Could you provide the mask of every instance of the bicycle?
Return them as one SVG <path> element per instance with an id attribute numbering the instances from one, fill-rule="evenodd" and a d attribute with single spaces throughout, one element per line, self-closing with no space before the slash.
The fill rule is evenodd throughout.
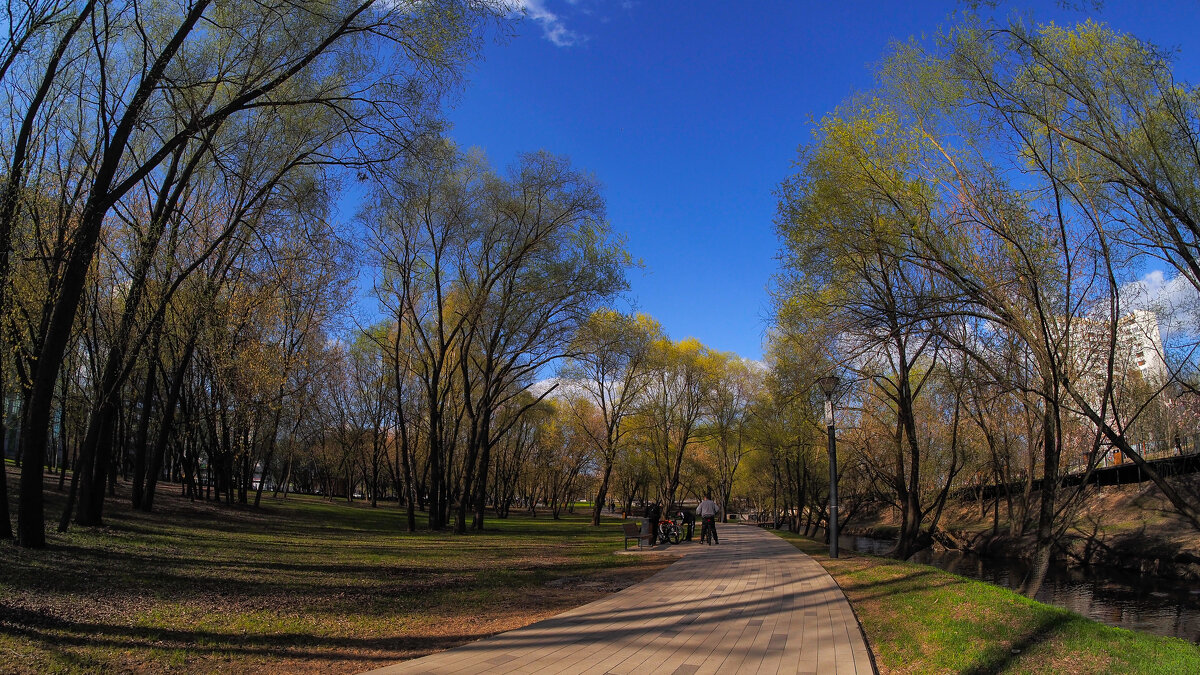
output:
<path id="1" fill-rule="evenodd" d="M 669 520 L 661 520 L 658 524 L 658 540 L 665 543 L 678 544 L 682 541 L 683 532 L 680 526 L 673 521 Z"/>
<path id="2" fill-rule="evenodd" d="M 717 543 L 715 528 L 715 517 L 703 517 L 702 521 L 700 541 L 701 544 L 713 544 Z"/>

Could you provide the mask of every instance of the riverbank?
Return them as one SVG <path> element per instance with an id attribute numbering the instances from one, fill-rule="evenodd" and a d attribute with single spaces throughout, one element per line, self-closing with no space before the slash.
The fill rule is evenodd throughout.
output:
<path id="1" fill-rule="evenodd" d="M 1200 646 L 1175 638 L 1159 637 L 1107 626 L 1072 612 L 1034 601 L 1008 590 L 918 564 L 847 552 L 837 559 L 828 559 L 826 547 L 820 543 L 782 531 L 778 534 L 816 559 L 834 577 L 853 606 L 881 673 L 954 672 L 996 673 L 1011 672 L 1066 673 L 1100 672 L 1123 673 L 1200 673 Z"/>
<path id="2" fill-rule="evenodd" d="M 1153 484 L 1146 482 L 1132 485 L 1091 488 L 1075 519 L 1064 535 L 1056 555 L 1058 560 L 1071 567 L 1101 566 L 1139 574 L 1193 582 L 1200 581 L 1200 533 L 1171 509 L 1170 505 Z M 1015 537 L 1002 500 L 997 511 L 995 502 L 962 500 L 948 504 L 933 546 L 993 558 L 1029 558 L 1035 543 L 1032 532 Z M 889 508 L 857 518 L 844 533 L 893 540 L 898 528 L 894 513 Z M 1192 476 L 1180 481 L 1181 486 L 1200 494 L 1200 479 Z"/>

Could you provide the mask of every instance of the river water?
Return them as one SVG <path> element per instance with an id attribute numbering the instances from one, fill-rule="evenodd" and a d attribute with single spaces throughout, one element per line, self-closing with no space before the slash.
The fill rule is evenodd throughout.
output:
<path id="1" fill-rule="evenodd" d="M 1177 637 L 1200 644 L 1200 586 L 1186 582 L 1142 576 L 1108 568 L 1091 567 L 1082 569 L 1052 566 L 1036 600 L 1062 607 L 1109 625 L 1160 635 Z M 1020 561 L 986 558 L 956 551 L 935 552 L 926 550 L 913 557 L 914 562 L 928 564 L 950 572 L 1015 590 L 1025 577 L 1028 567 Z M 886 555 L 893 545 L 892 541 L 859 536 L 841 536 L 839 542 L 840 547 L 877 555 Z"/>

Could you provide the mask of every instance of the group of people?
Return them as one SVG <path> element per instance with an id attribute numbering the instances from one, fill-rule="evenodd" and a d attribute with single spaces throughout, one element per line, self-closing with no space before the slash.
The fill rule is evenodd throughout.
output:
<path id="1" fill-rule="evenodd" d="M 715 524 L 717 516 L 720 512 L 720 507 L 712 500 L 710 495 L 706 495 L 696 508 L 694 512 L 687 509 L 682 508 L 677 512 L 677 516 L 680 521 L 684 531 L 684 537 L 685 541 L 692 541 L 695 523 L 697 516 L 701 519 L 701 543 L 719 544 Z M 662 520 L 661 505 L 656 501 L 646 503 L 644 529 L 648 528 L 651 547 L 657 543 L 660 533 L 659 524 Z"/>

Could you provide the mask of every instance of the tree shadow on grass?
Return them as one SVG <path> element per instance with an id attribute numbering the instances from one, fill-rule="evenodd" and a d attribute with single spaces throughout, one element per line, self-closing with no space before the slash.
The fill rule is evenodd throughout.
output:
<path id="1" fill-rule="evenodd" d="M 446 532 L 404 532 L 403 512 L 302 499 L 290 504 L 264 501 L 264 508 L 191 501 L 160 490 L 153 515 L 132 510 L 123 497 L 108 502 L 105 528 L 72 528 L 68 535 L 49 533 L 50 546 L 44 550 L 0 549 L 0 579 L 11 594 L 0 600 L 0 636 L 11 636 L 62 667 L 95 671 L 135 661 L 135 669 L 161 667 L 164 650 L 206 662 L 243 656 L 249 661 L 277 664 L 308 661 L 330 664 L 342 659 L 365 663 L 412 658 L 477 639 L 487 633 L 465 634 L 451 622 L 500 606 L 513 613 L 559 610 L 593 599 L 596 590 L 546 586 L 552 576 L 593 574 L 599 569 L 629 567 L 634 560 L 599 562 L 598 546 L 620 537 L 581 528 L 584 522 L 507 522 L 485 533 L 462 536 Z M 426 616 L 436 612 L 445 634 L 382 636 L 391 617 Z M 343 637 L 319 637 L 301 631 L 311 624 L 314 632 L 343 633 L 343 617 L 371 630 Z M 48 513 L 61 511 L 63 495 L 48 488 Z M 189 617 L 205 617 L 200 631 Z M 105 653 L 126 654 L 111 663 Z M 8 665 L 29 668 L 38 660 Z M 168 612 L 183 612 L 176 622 Z"/>
<path id="2" fill-rule="evenodd" d="M 32 610 L 4 608 L 0 615 L 0 634 L 25 638 L 65 661 L 86 665 L 86 658 L 69 650 L 73 647 L 108 647 L 124 651 L 181 650 L 192 654 L 223 656 L 232 655 L 324 660 L 349 659 L 376 662 L 389 662 L 418 657 L 457 646 L 490 635 L 486 633 L 473 634 L 411 635 L 375 637 L 324 636 L 291 632 L 270 634 L 170 629 L 154 627 L 127 626 L 98 622 L 68 620 Z"/>
<path id="3" fill-rule="evenodd" d="M 973 675 L 985 675 L 1004 672 L 1025 652 L 1054 638 L 1063 627 L 1070 623 L 1074 618 L 1068 614 L 1056 613 L 1043 619 L 1021 639 L 1007 648 L 1000 646 L 992 647 L 984 652 L 977 663 L 962 672 Z"/>
<path id="4" fill-rule="evenodd" d="M 118 554 L 88 547 L 61 547 L 40 553 L 38 558 L 15 556 L 0 566 L 5 583 L 11 590 L 52 596 L 135 595 L 149 594 L 164 600 L 185 599 L 203 593 L 234 594 L 250 598 L 270 598 L 285 595 L 328 597 L 345 593 L 398 594 L 416 594 L 476 583 L 490 568 L 480 565 L 440 569 L 435 567 L 412 565 L 403 560 L 384 563 L 353 562 L 324 559 L 302 563 L 275 559 L 211 559 L 186 555 L 172 557 L 164 553 L 123 551 Z"/>
<path id="5" fill-rule="evenodd" d="M 842 581 L 842 588 L 855 603 L 866 602 L 916 590 L 927 590 L 944 589 L 964 584 L 967 580 L 947 575 L 939 571 L 929 569 L 927 570 L 917 570 L 887 579 L 867 582 Z M 946 577 L 933 581 L 928 577 Z"/>

